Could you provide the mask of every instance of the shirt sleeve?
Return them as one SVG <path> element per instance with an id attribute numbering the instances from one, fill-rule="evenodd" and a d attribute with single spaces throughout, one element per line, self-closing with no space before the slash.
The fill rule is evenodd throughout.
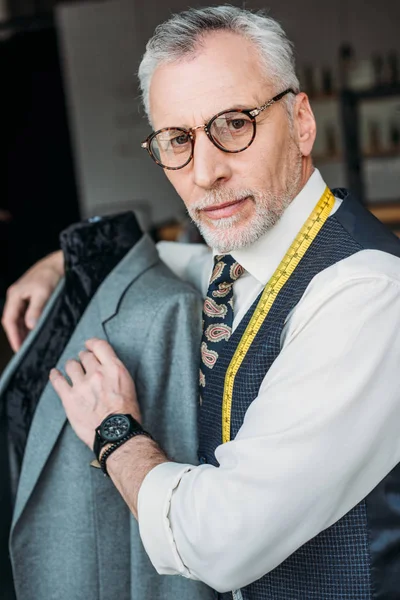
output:
<path id="1" fill-rule="evenodd" d="M 283 339 L 281 352 L 264 379 L 257 397 L 249 407 L 242 426 L 235 439 L 216 448 L 218 468 L 208 465 L 194 467 L 171 464 L 160 465 L 148 474 L 139 493 L 139 521 L 142 541 L 158 573 L 175 573 L 203 581 L 220 592 L 241 588 L 272 570 L 302 545 L 343 516 L 369 493 L 400 460 L 400 438 L 398 431 L 400 408 L 398 369 L 400 362 L 400 280 L 361 265 L 358 271 L 350 260 L 351 267 L 341 264 L 332 272 L 318 277 L 289 319 Z M 397 272 L 399 260 L 392 258 Z"/>

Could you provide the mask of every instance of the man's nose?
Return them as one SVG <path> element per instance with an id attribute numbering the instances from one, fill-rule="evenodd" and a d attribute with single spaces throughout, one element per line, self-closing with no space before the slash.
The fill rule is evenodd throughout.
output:
<path id="1" fill-rule="evenodd" d="M 209 139 L 203 129 L 196 132 L 193 156 L 193 172 L 194 182 L 197 186 L 207 190 L 213 188 L 216 183 L 229 179 L 231 176 L 231 171 L 229 159 L 230 155 L 218 149 Z"/>

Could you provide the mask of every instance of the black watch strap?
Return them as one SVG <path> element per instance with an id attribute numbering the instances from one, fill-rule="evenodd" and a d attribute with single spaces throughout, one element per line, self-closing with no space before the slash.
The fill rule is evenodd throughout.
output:
<path id="1" fill-rule="evenodd" d="M 134 431 L 142 430 L 141 424 L 130 414 L 110 413 L 95 430 L 95 436 L 93 446 L 93 451 L 98 462 L 100 462 L 100 454 L 105 445 L 116 443 L 119 439 L 110 439 L 107 435 L 103 428 L 110 420 L 117 419 L 122 417 L 125 422 L 124 425 L 125 428 L 127 419 L 129 423 L 129 429 L 122 434 L 121 440 L 128 436 L 131 431 L 136 432 Z"/>
<path id="2" fill-rule="evenodd" d="M 151 435 L 147 432 L 143 430 L 136 430 L 128 434 L 122 439 L 117 441 L 107 448 L 102 455 L 99 463 L 104 475 L 109 476 L 106 465 L 106 462 L 108 458 L 113 452 L 127 441 L 132 438 L 138 435 L 143 435 L 151 439 L 153 439 Z"/>

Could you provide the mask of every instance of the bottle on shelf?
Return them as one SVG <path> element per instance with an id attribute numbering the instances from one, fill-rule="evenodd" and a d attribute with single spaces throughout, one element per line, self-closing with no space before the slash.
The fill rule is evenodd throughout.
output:
<path id="1" fill-rule="evenodd" d="M 332 157 L 336 157 L 338 154 L 338 145 L 337 140 L 336 129 L 333 123 L 327 123 L 325 126 L 325 144 L 326 152 L 327 156 Z"/>
<path id="2" fill-rule="evenodd" d="M 390 124 L 389 129 L 389 133 L 391 150 L 395 151 L 400 152 L 400 123 L 398 123 L 394 121 L 393 120 Z"/>
<path id="3" fill-rule="evenodd" d="M 385 82 L 384 71 L 384 61 L 382 55 L 376 54 L 372 57 L 372 61 L 374 72 L 374 83 L 376 87 L 382 86 Z"/>
<path id="4" fill-rule="evenodd" d="M 370 120 L 368 123 L 368 128 L 369 140 L 368 151 L 371 155 L 378 154 L 382 151 L 381 129 L 377 120 Z"/>
<path id="5" fill-rule="evenodd" d="M 339 81 L 341 89 L 348 89 L 350 86 L 350 74 L 355 62 L 355 56 L 353 47 L 349 43 L 345 43 L 340 46 L 339 51 Z"/>
<path id="6" fill-rule="evenodd" d="M 316 90 L 315 73 L 313 67 L 309 65 L 308 65 L 306 66 L 305 66 L 303 71 L 304 83 L 304 88 L 307 94 L 311 97 L 315 96 L 316 94 Z"/>
<path id="7" fill-rule="evenodd" d="M 400 82 L 399 73 L 399 66 L 398 57 L 395 51 L 393 51 L 388 54 L 387 58 L 388 72 L 388 81 L 389 85 L 396 85 Z"/>
<path id="8" fill-rule="evenodd" d="M 330 67 L 324 67 L 322 70 L 322 91 L 324 95 L 331 96 L 333 93 L 333 80 L 332 71 Z"/>

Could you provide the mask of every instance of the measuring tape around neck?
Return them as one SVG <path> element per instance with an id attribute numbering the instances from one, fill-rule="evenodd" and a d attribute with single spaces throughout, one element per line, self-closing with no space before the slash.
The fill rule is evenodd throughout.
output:
<path id="1" fill-rule="evenodd" d="M 231 411 L 235 378 L 238 371 L 249 349 L 268 314 L 278 294 L 296 268 L 327 219 L 335 203 L 335 198 L 327 187 L 320 199 L 288 250 L 281 262 L 265 287 L 261 297 L 231 360 L 225 376 L 222 409 L 222 443 L 230 442 L 231 422 Z"/>

